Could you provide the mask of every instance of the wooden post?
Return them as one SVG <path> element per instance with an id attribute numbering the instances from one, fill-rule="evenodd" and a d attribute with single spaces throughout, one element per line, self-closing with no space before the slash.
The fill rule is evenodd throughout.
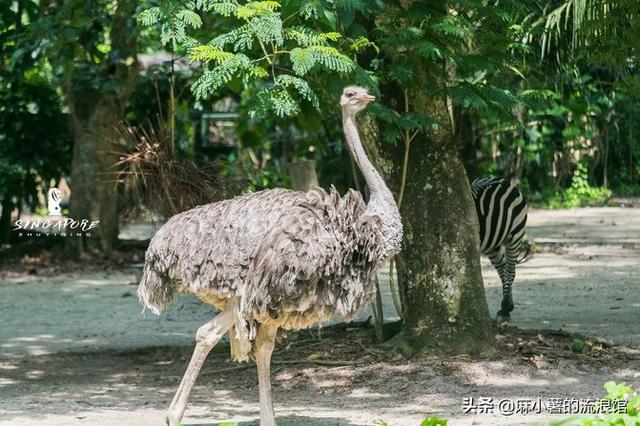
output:
<path id="1" fill-rule="evenodd" d="M 289 164 L 288 169 L 289 174 L 292 184 L 294 190 L 299 191 L 307 191 L 313 186 L 318 186 L 318 180 L 314 161 L 310 160 L 294 160 Z"/>

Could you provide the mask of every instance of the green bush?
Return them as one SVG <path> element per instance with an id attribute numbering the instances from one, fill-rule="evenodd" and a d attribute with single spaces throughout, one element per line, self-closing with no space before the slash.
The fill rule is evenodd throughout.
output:
<path id="1" fill-rule="evenodd" d="M 574 416 L 558 421 L 550 423 L 550 426 L 636 426 L 640 425 L 640 398 L 639 389 L 636 389 L 624 383 L 617 383 L 610 381 L 603 385 L 607 393 L 604 399 L 614 401 L 626 401 L 626 412 L 619 413 Z M 636 377 L 640 376 L 636 373 Z"/>
<path id="2" fill-rule="evenodd" d="M 581 163 L 574 173 L 570 187 L 566 189 L 558 189 L 544 197 L 545 201 L 543 203 L 544 207 L 556 209 L 559 208 L 566 208 L 604 205 L 612 195 L 612 191 L 606 188 L 590 186 L 588 175 L 587 166 Z"/>

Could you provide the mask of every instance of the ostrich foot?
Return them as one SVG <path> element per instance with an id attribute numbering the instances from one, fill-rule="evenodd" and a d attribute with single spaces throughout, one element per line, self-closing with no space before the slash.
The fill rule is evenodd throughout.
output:
<path id="1" fill-rule="evenodd" d="M 176 426 L 180 425 L 180 419 L 174 413 L 168 412 L 165 417 L 164 422 L 165 426 Z"/>

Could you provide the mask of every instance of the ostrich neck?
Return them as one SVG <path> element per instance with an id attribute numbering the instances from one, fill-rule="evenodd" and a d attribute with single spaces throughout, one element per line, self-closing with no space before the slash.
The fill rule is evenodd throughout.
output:
<path id="1" fill-rule="evenodd" d="M 402 237 L 402 228 L 400 215 L 396 204 L 393 195 L 378 172 L 368 158 L 365 152 L 359 136 L 356 122 L 355 115 L 343 112 L 343 126 L 346 140 L 352 155 L 358 167 L 362 173 L 369 188 L 370 192 L 370 198 L 367 207 L 366 214 L 375 215 L 379 216 L 382 222 L 382 231 L 384 238 L 386 247 L 390 255 L 398 251 L 400 242 Z"/>

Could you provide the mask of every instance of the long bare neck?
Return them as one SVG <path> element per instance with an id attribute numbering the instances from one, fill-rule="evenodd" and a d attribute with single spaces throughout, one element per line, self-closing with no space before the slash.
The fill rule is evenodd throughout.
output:
<path id="1" fill-rule="evenodd" d="M 390 253 L 397 252 L 402 236 L 402 228 L 400 215 L 396 204 L 393 195 L 378 172 L 368 158 L 364 150 L 357 127 L 355 116 L 356 115 L 343 110 L 343 126 L 345 137 L 351 153 L 358 167 L 362 173 L 369 188 L 370 192 L 370 197 L 366 213 L 379 216 L 382 221 L 382 229 L 386 246 Z"/>

